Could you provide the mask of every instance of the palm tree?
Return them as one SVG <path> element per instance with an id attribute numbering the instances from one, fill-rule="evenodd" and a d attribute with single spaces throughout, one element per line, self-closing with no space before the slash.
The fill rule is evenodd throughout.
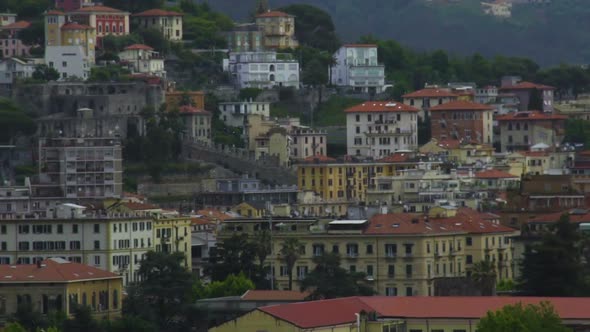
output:
<path id="1" fill-rule="evenodd" d="M 304 245 L 296 238 L 289 238 L 285 240 L 280 251 L 281 259 L 287 266 L 288 275 L 289 279 L 288 286 L 289 290 L 292 290 L 292 279 L 293 281 L 292 271 L 296 262 L 300 256 L 304 254 Z"/>
<path id="2" fill-rule="evenodd" d="M 496 273 L 494 264 L 489 260 L 484 260 L 474 264 L 469 270 L 471 280 L 475 282 L 480 288 L 482 296 L 490 296 L 494 295 L 494 289 L 495 287 L 497 274 Z"/>

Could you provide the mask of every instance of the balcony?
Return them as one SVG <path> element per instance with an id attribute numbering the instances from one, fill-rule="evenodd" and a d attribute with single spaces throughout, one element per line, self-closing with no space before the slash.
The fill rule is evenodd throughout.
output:
<path id="1" fill-rule="evenodd" d="M 388 259 L 393 259 L 397 258 L 397 253 L 393 252 L 387 252 L 385 256 Z"/>
<path id="2" fill-rule="evenodd" d="M 358 258 L 358 252 L 347 252 L 346 257 L 346 258 L 350 259 L 354 259 Z"/>
<path id="3" fill-rule="evenodd" d="M 406 252 L 404 256 L 404 259 L 412 259 L 413 257 L 413 253 L 409 252 L 411 253 Z"/>
<path id="4" fill-rule="evenodd" d="M 366 130 L 365 135 L 369 137 L 390 136 L 409 136 L 414 134 L 414 131 L 410 129 L 395 128 L 391 128 L 393 129 L 374 131 L 367 131 Z"/>

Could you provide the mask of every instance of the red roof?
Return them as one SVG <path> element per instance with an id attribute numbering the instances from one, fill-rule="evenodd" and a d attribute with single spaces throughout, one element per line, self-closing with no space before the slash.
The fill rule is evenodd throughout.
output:
<path id="1" fill-rule="evenodd" d="M 26 21 L 17 21 L 17 22 L 0 27 L 0 30 L 20 29 L 24 29 L 28 28 L 31 24 L 30 22 Z"/>
<path id="2" fill-rule="evenodd" d="M 412 154 L 404 152 L 396 152 L 378 160 L 377 162 L 396 163 L 405 162 L 409 160 L 412 155 Z"/>
<path id="3" fill-rule="evenodd" d="M 213 209 L 201 209 L 203 210 L 199 210 L 196 212 L 199 216 L 200 215 L 209 219 L 216 220 L 218 220 L 223 221 L 232 217 L 221 211 Z"/>
<path id="4" fill-rule="evenodd" d="M 43 261 L 39 267 L 37 264 L 0 265 L 0 284 L 11 283 L 28 283 L 51 282 L 59 283 L 66 282 L 88 280 L 113 279 L 119 279 L 122 277 L 117 274 L 83 264 L 70 262 L 59 258 L 51 258 Z"/>
<path id="5" fill-rule="evenodd" d="M 186 105 L 179 107 L 179 112 L 182 114 L 187 115 L 192 114 L 196 114 L 211 115 L 211 113 L 205 110 L 197 108 L 192 106 Z"/>
<path id="6" fill-rule="evenodd" d="M 336 159 L 323 155 L 317 154 L 319 155 L 316 155 L 310 156 L 304 159 L 304 162 L 312 163 L 327 162 L 335 162 L 336 160 Z"/>
<path id="7" fill-rule="evenodd" d="M 351 113 L 374 112 L 418 112 L 418 109 L 400 102 L 390 101 L 381 102 L 377 101 L 368 101 L 361 104 L 353 106 L 345 110 L 345 113 Z"/>
<path id="8" fill-rule="evenodd" d="M 440 139 L 442 140 L 438 140 L 437 145 L 442 148 L 449 149 L 456 149 L 460 147 L 461 146 L 461 142 L 460 140 L 450 139 Z"/>
<path id="9" fill-rule="evenodd" d="M 156 210 L 161 208 L 157 206 L 156 205 L 143 203 L 141 203 L 131 202 L 127 202 L 122 205 L 124 206 L 131 210 L 137 211 L 146 210 Z"/>
<path id="10" fill-rule="evenodd" d="M 141 44 L 135 44 L 128 46 L 123 49 L 126 50 L 147 50 L 152 51 L 153 49 L 153 48 L 147 45 Z"/>
<path id="11" fill-rule="evenodd" d="M 160 9 L 151 9 L 135 14 L 131 16 L 138 17 L 147 17 L 166 16 L 184 16 L 184 14 L 182 13 L 172 11 L 168 11 Z"/>
<path id="12" fill-rule="evenodd" d="M 555 88 L 551 86 L 544 85 L 526 81 L 522 81 L 522 82 L 509 86 L 504 86 L 499 89 L 504 90 L 522 90 L 531 89 L 550 90 L 554 90 Z"/>
<path id="13" fill-rule="evenodd" d="M 61 28 L 61 30 L 86 30 L 95 29 L 90 26 L 76 23 L 72 22 L 74 23 L 70 23 L 64 24 Z"/>
<path id="14" fill-rule="evenodd" d="M 256 15 L 257 18 L 274 17 L 288 17 L 293 16 L 284 12 L 278 11 L 267 11 L 267 12 Z"/>
<path id="15" fill-rule="evenodd" d="M 495 311 L 505 306 L 520 303 L 525 305 L 551 302 L 560 318 L 567 320 L 584 319 L 590 319 L 590 298 L 510 297 L 396 297 L 375 296 L 371 297 L 354 297 L 286 304 L 263 307 L 257 309 L 270 315 L 304 329 L 314 328 L 352 323 L 356 321 L 356 315 L 362 311 L 367 312 L 376 312 L 380 318 L 432 318 L 455 319 L 479 319 L 483 317 L 490 311 Z"/>
<path id="16" fill-rule="evenodd" d="M 44 15 L 65 15 L 65 13 L 61 11 L 57 10 L 51 10 L 47 11 Z"/>
<path id="17" fill-rule="evenodd" d="M 247 301 L 303 301 L 310 293 L 303 292 L 284 290 L 249 290 L 241 296 L 241 299 Z"/>
<path id="18" fill-rule="evenodd" d="M 84 13 L 100 12 L 119 13 L 124 13 L 123 11 L 110 7 L 98 5 L 96 6 L 89 6 L 83 7 L 77 10 L 73 11 L 73 13 L 83 12 Z"/>
<path id="19" fill-rule="evenodd" d="M 477 172 L 475 175 L 476 178 L 481 179 L 491 179 L 512 178 L 520 178 L 517 176 L 515 176 L 509 173 L 494 169 L 489 169 L 491 170 L 480 171 L 482 172 Z"/>
<path id="20" fill-rule="evenodd" d="M 458 97 L 458 95 L 454 93 L 447 89 L 435 88 L 427 88 L 419 90 L 404 95 L 401 97 L 406 98 L 417 98 L 450 97 Z"/>
<path id="21" fill-rule="evenodd" d="M 377 45 L 375 44 L 345 44 L 341 47 L 359 48 L 368 48 L 377 47 Z"/>
<path id="22" fill-rule="evenodd" d="M 430 108 L 430 111 L 459 111 L 463 110 L 472 111 L 482 111 L 493 110 L 494 108 L 490 106 L 473 102 L 460 100 L 450 101 L 450 102 L 435 106 Z"/>
<path id="23" fill-rule="evenodd" d="M 522 111 L 503 115 L 497 117 L 496 120 L 501 121 L 511 121 L 515 120 L 522 121 L 527 121 L 548 120 L 566 120 L 568 116 L 556 114 L 549 114 L 538 111 Z"/>

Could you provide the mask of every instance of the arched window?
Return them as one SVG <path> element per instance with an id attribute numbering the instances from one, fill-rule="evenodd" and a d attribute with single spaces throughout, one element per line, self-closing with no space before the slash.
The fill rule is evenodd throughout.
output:
<path id="1" fill-rule="evenodd" d="M 273 82 L 275 81 L 275 75 L 273 74 L 271 74 L 269 78 L 270 81 Z"/>

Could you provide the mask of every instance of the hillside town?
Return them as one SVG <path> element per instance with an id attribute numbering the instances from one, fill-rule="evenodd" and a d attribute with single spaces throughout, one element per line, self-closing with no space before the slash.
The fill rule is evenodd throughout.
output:
<path id="1" fill-rule="evenodd" d="M 258 1 L 248 22 L 234 22 L 200 3 L 147 1 L 139 6 L 130 1 L 97 3 L 89 0 L 56 0 L 36 14 L 16 14 L 0 6 L 0 64 L 0 331 L 353 331 L 413 332 L 538 331 L 540 326 L 514 330 L 500 314 L 529 319 L 550 331 L 590 331 L 590 145 L 590 82 L 549 84 L 544 75 L 537 81 L 516 65 L 502 71 L 488 70 L 482 80 L 441 79 L 443 70 L 433 69 L 440 79 L 405 87 L 386 42 L 365 38 L 352 44 L 326 38 L 335 44 L 323 49 L 312 41 L 327 34 L 317 17 L 294 5 L 290 10 L 270 7 L 267 1 Z M 481 2 L 486 14 L 508 17 L 514 1 Z"/>

